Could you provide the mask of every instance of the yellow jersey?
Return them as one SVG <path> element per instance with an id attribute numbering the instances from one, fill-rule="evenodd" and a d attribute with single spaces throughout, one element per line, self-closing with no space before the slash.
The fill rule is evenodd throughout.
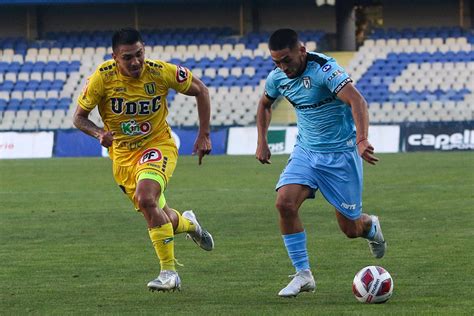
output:
<path id="1" fill-rule="evenodd" d="M 149 142 L 163 140 L 171 138 L 171 131 L 166 119 L 168 112 L 168 106 L 166 98 L 170 88 L 182 93 L 187 91 L 191 85 L 192 74 L 187 68 L 157 60 L 150 60 L 146 59 L 141 74 L 139 78 L 126 77 L 121 74 L 114 60 L 109 60 L 101 64 L 88 79 L 78 99 L 78 105 L 86 111 L 91 111 L 97 106 L 100 115 L 104 123 L 104 130 L 115 132 L 113 144 L 109 149 L 109 155 L 114 162 L 123 165 L 129 165 L 133 163 L 132 159 L 137 151 L 145 147 Z"/>

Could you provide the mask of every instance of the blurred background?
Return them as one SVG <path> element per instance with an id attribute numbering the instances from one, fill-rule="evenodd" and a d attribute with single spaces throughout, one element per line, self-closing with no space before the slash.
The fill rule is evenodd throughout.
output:
<path id="1" fill-rule="evenodd" d="M 145 41 L 147 58 L 164 60 L 187 67 L 208 85 L 212 100 L 213 154 L 254 154 L 256 140 L 255 116 L 257 103 L 264 90 L 265 78 L 274 67 L 267 48 L 268 36 L 277 28 L 288 27 L 297 30 L 308 51 L 318 51 L 333 57 L 345 68 L 369 103 L 371 128 L 369 136 L 378 152 L 474 150 L 474 63 L 473 0 L 315 0 L 272 1 L 254 0 L 157 0 L 153 1 L 71 0 L 2 0 L 0 4 L 0 158 L 99 156 L 106 154 L 95 140 L 73 128 L 72 117 L 78 96 L 87 78 L 101 62 L 111 58 L 111 36 L 114 30 L 124 27 L 135 27 L 141 31 Z M 198 120 L 194 98 L 170 91 L 168 120 L 180 145 L 180 154 L 190 154 Z M 283 99 L 275 103 L 269 139 L 274 154 L 290 152 L 296 137 L 296 119 L 291 105 Z M 103 124 L 95 110 L 91 117 L 98 125 Z"/>

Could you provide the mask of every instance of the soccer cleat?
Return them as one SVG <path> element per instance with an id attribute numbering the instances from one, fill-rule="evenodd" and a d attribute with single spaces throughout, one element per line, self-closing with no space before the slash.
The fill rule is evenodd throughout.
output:
<path id="1" fill-rule="evenodd" d="M 164 291 L 162 292 L 170 291 L 181 290 L 181 281 L 179 276 L 176 271 L 167 270 L 163 270 L 157 278 L 149 282 L 148 282 L 147 286 L 150 291 Z"/>
<path id="2" fill-rule="evenodd" d="M 296 297 L 299 293 L 304 292 L 315 292 L 316 284 L 313 275 L 309 269 L 305 269 L 297 272 L 296 274 L 288 276 L 293 278 L 287 286 L 281 290 L 278 294 L 281 297 Z"/>
<path id="3" fill-rule="evenodd" d="M 192 222 L 196 229 L 195 231 L 186 233 L 186 238 L 190 238 L 198 245 L 203 249 L 207 251 L 211 251 L 214 247 L 214 241 L 212 235 L 200 225 L 193 211 L 189 210 L 182 213 L 182 216 Z"/>
<path id="4" fill-rule="evenodd" d="M 368 240 L 369 247 L 370 251 L 376 259 L 377 258 L 381 258 L 384 256 L 386 249 L 387 246 L 383 236 L 379 220 L 377 216 L 371 215 L 372 222 L 374 223 L 376 232 L 373 240 Z"/>

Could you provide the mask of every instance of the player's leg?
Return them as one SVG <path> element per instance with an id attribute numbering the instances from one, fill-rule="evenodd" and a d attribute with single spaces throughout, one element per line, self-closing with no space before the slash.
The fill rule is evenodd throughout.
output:
<path id="1" fill-rule="evenodd" d="M 352 238 L 363 237 L 367 235 L 371 229 L 372 221 L 369 215 L 362 213 L 359 218 L 355 219 L 348 218 L 341 213 L 341 211 L 336 208 L 336 216 L 339 226 L 341 230 L 348 238 Z"/>
<path id="2" fill-rule="evenodd" d="M 288 184 L 279 188 L 278 190 L 276 202 L 276 207 L 279 213 L 279 218 L 280 232 L 284 235 L 299 233 L 304 231 L 303 225 L 299 216 L 299 209 L 303 202 L 309 197 L 312 192 L 312 190 L 307 186 L 299 184 Z"/>
<path id="3" fill-rule="evenodd" d="M 296 271 L 295 275 L 290 276 L 292 279 L 289 284 L 277 294 L 282 297 L 292 297 L 297 296 L 300 292 L 315 291 L 315 282 L 311 272 L 310 267 L 307 250 L 306 239 L 306 233 L 304 230 L 303 225 L 299 217 L 298 211 L 301 205 L 304 201 L 312 192 L 307 186 L 296 184 L 290 184 L 279 188 L 277 198 L 276 206 L 279 212 L 279 216 L 280 228 L 285 247 L 289 257 Z"/>
<path id="4" fill-rule="evenodd" d="M 369 241 L 369 247 L 376 258 L 383 257 L 386 246 L 377 216 L 370 216 L 362 212 L 362 195 L 363 181 L 362 160 L 355 149 L 353 152 L 349 152 L 320 154 L 319 162 L 317 166 L 318 172 L 318 184 L 322 194 L 336 209 L 336 215 L 340 229 L 347 237 L 352 238 L 363 237 Z"/>
<path id="5" fill-rule="evenodd" d="M 175 271 L 173 223 L 172 225 L 168 216 L 164 213 L 162 209 L 166 202 L 161 188 L 165 187 L 165 179 L 170 176 L 165 173 L 161 173 L 163 170 L 172 173 L 175 163 L 168 163 L 168 168 L 162 163 L 168 161 L 170 157 L 176 157 L 177 153 L 172 151 L 168 152 L 164 155 L 157 149 L 150 150 L 145 150 L 138 158 L 131 157 L 131 161 L 137 161 L 136 164 L 123 166 L 119 164 L 113 164 L 113 172 L 115 180 L 123 192 L 127 195 L 134 205 L 136 210 L 141 212 L 144 216 L 147 222 L 149 235 L 156 253 L 160 261 L 162 272 L 158 278 L 150 282 L 149 285 L 153 285 L 155 289 L 166 290 L 179 288 L 180 282 L 179 277 Z M 153 166 L 148 164 L 144 158 L 146 154 L 153 158 Z M 155 158 L 160 156 L 160 160 Z M 171 220 L 175 221 L 176 217 Z"/>
<path id="6" fill-rule="evenodd" d="M 144 216 L 148 226 L 148 228 L 151 228 L 168 224 L 173 228 L 173 224 L 172 224 L 168 215 L 164 212 L 162 208 L 159 208 L 158 201 L 161 194 L 161 186 L 158 181 L 147 178 L 139 178 L 139 179 L 135 193 L 135 197 L 138 208 Z M 155 177 L 160 177 L 157 173 Z"/>
<path id="7" fill-rule="evenodd" d="M 175 234 L 186 233 L 186 238 L 192 239 L 198 246 L 207 251 L 211 251 L 214 247 L 214 241 L 212 236 L 207 230 L 202 227 L 195 214 L 192 210 L 184 211 L 182 214 L 178 211 L 169 207 L 168 205 L 165 205 L 164 210 L 170 219 L 173 224 L 174 232 Z"/>
<path id="8" fill-rule="evenodd" d="M 161 271 L 159 277 L 148 283 L 148 287 L 153 290 L 161 290 L 166 291 L 180 288 L 180 279 L 176 271 L 174 251 L 174 218 L 170 219 L 163 209 L 167 203 L 164 194 L 167 184 L 173 173 L 176 166 L 177 156 L 177 149 L 172 140 L 165 140 L 144 149 L 137 160 L 135 167 L 134 177 L 136 182 L 136 187 L 134 197 L 135 205 L 143 214 L 147 222 L 148 226 L 149 235 L 156 253 L 160 261 Z"/>
<path id="9" fill-rule="evenodd" d="M 147 222 L 149 235 L 156 253 L 160 261 L 161 273 L 155 280 L 150 281 L 147 285 L 151 290 L 166 291 L 172 290 L 180 288 L 180 279 L 176 271 L 174 251 L 174 234 L 173 225 L 167 215 L 163 210 L 164 205 L 160 205 L 160 197 L 163 185 L 163 181 L 157 173 L 155 179 L 150 179 L 151 175 L 149 171 L 145 177 L 139 176 L 135 196 L 137 206 L 144 216 Z"/>
<path id="10" fill-rule="evenodd" d="M 358 219 L 350 219 L 346 217 L 336 208 L 336 215 L 340 229 L 350 238 L 354 238 L 361 237 L 367 239 L 369 246 L 369 248 L 374 257 L 379 258 L 383 257 L 386 249 L 386 242 L 385 242 L 378 217 L 374 215 L 370 215 L 363 213 L 361 215 Z"/>
<path id="11" fill-rule="evenodd" d="M 310 269 L 306 241 L 306 234 L 303 225 L 299 216 L 299 209 L 306 198 L 314 196 L 314 189 L 317 188 L 313 183 L 311 179 L 312 170 L 310 166 L 310 155 L 304 150 L 297 146 L 291 156 L 287 165 L 281 175 L 277 185 L 278 195 L 277 193 L 276 207 L 279 213 L 279 221 L 280 229 L 286 250 L 296 272 L 291 282 L 277 294 L 284 297 L 293 297 L 304 291 L 314 291 L 315 287 L 315 282 Z"/>

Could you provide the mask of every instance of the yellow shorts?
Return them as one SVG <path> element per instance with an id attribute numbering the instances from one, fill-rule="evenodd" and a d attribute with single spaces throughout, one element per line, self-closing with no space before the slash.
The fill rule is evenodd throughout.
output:
<path id="1" fill-rule="evenodd" d="M 131 156 L 132 163 L 128 166 L 119 165 L 114 162 L 113 165 L 113 173 L 115 181 L 126 195 L 127 195 L 138 210 L 138 207 L 134 197 L 138 178 L 142 173 L 149 173 L 152 175 L 156 175 L 162 178 L 165 186 L 162 190 L 164 192 L 168 182 L 174 171 L 177 163 L 178 151 L 173 139 L 170 139 L 157 142 L 152 142 L 146 146 L 137 150 L 135 154 Z"/>

